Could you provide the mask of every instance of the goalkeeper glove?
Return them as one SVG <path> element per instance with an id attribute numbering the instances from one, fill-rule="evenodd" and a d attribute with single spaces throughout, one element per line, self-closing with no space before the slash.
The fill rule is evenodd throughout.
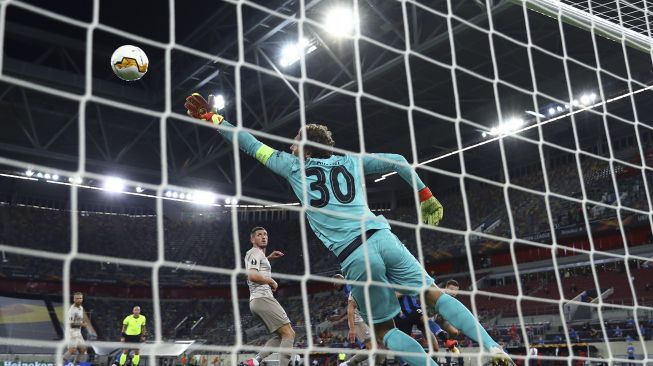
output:
<path id="1" fill-rule="evenodd" d="M 443 208 L 441 204 L 432 194 L 428 187 L 425 187 L 419 191 L 420 206 L 422 217 L 423 222 L 430 225 L 438 225 L 443 217 Z"/>
<path id="2" fill-rule="evenodd" d="M 199 93 L 193 93 L 192 95 L 187 97 L 184 106 L 187 110 L 187 114 L 191 117 L 211 122 L 216 126 L 220 125 L 225 118 L 216 112 L 218 111 L 213 106 L 213 95 L 209 95 L 209 99 L 208 103 Z"/>

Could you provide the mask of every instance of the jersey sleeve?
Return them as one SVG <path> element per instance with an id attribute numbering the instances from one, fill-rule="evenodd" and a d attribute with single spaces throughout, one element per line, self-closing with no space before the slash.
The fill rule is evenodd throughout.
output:
<path id="1" fill-rule="evenodd" d="M 145 326 L 146 324 L 146 317 L 142 315 L 140 316 L 143 318 L 141 326 Z"/>
<path id="2" fill-rule="evenodd" d="M 261 264 L 261 255 L 259 255 L 263 253 L 258 252 L 258 253 L 255 252 L 250 255 L 246 257 L 246 269 L 249 270 L 253 269 L 258 270 L 260 270 Z"/>
<path id="3" fill-rule="evenodd" d="M 277 174 L 285 178 L 289 176 L 294 163 L 297 161 L 297 157 L 287 153 L 276 150 L 267 145 L 263 144 L 250 133 L 245 131 L 239 131 L 237 136 L 239 148 L 247 154 L 253 157 L 262 164 Z M 234 131 L 220 128 L 219 133 L 229 141 L 234 141 Z M 227 121 L 223 121 L 219 127 L 225 127 L 234 128 L 234 126 Z"/>
<path id="4" fill-rule="evenodd" d="M 125 317 L 123 321 L 123 325 L 129 325 L 129 319 L 128 321 L 129 316 Z"/>
<path id="5" fill-rule="evenodd" d="M 396 171 L 409 185 L 413 186 L 413 177 L 414 175 L 416 185 L 413 187 L 417 190 L 421 190 L 425 185 L 416 173 L 413 168 L 409 166 L 407 160 L 402 155 L 389 153 L 377 153 L 375 154 L 369 154 L 362 157 L 363 167 L 365 174 L 382 174 Z"/>

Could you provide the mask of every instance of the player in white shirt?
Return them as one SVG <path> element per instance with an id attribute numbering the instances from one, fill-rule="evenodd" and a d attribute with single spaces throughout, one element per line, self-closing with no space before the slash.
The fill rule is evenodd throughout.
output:
<path id="1" fill-rule="evenodd" d="M 83 299 L 83 295 L 80 291 L 73 294 L 73 303 L 67 312 L 67 316 L 69 323 L 69 328 L 65 330 L 70 336 L 71 342 L 66 353 L 64 355 L 64 363 L 68 363 L 72 355 L 76 353 L 79 349 L 79 356 L 77 361 L 81 362 L 86 360 L 87 356 L 87 349 L 81 332 L 81 328 L 88 326 L 84 320 L 84 309 L 82 305 Z"/>
<path id="2" fill-rule="evenodd" d="M 347 306 L 346 310 L 342 316 L 334 318 L 340 318 L 347 317 L 347 321 L 349 329 L 348 336 L 348 340 L 352 345 L 357 344 L 357 340 L 361 342 L 368 350 L 372 350 L 371 335 L 370 328 L 361 316 L 356 302 L 351 293 L 351 286 L 347 284 L 344 285 L 337 283 L 333 285 L 337 291 L 342 291 L 347 298 Z M 367 354 L 356 354 L 348 360 L 341 362 L 339 366 L 355 366 L 368 359 Z M 385 355 L 375 355 L 375 364 L 380 365 L 384 363 L 385 359 Z M 332 277 L 340 280 L 344 280 L 344 275 L 337 274 Z"/>
<path id="3" fill-rule="evenodd" d="M 273 293 L 277 288 L 277 283 L 271 276 L 271 266 L 269 260 L 283 257 L 283 253 L 279 251 L 274 251 L 267 257 L 265 252 L 268 244 L 268 234 L 264 227 L 256 227 L 251 230 L 250 237 L 252 248 L 245 254 L 245 267 L 248 273 L 247 281 L 250 291 L 250 309 L 253 315 L 261 319 L 272 336 L 266 343 L 264 347 L 272 347 L 293 348 L 295 333 L 290 323 L 288 316 L 277 300 L 273 297 Z M 268 351 L 257 353 L 256 358 L 245 361 L 248 366 L 258 366 L 261 361 L 272 353 Z M 291 355 L 287 353 L 279 353 L 279 366 L 287 366 Z"/>

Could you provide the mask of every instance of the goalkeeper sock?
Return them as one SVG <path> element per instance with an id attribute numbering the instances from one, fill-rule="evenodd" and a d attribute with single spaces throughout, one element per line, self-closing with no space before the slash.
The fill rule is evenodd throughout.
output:
<path id="1" fill-rule="evenodd" d="M 132 365 L 137 366 L 138 366 L 140 360 L 140 356 L 138 355 L 134 355 L 132 359 Z"/>
<path id="2" fill-rule="evenodd" d="M 122 366 L 126 363 L 127 355 L 124 353 L 120 356 L 119 365 Z"/>
<path id="3" fill-rule="evenodd" d="M 435 311 L 440 314 L 455 327 L 459 329 L 464 334 L 475 341 L 482 344 L 485 349 L 488 350 L 498 345 L 490 336 L 469 310 L 460 302 L 458 300 L 447 294 L 442 293 L 435 305 Z M 480 333 L 482 342 L 477 338 L 477 328 Z"/>
<path id="4" fill-rule="evenodd" d="M 414 339 L 408 335 L 402 332 L 398 328 L 393 328 L 387 332 L 383 338 L 384 343 L 388 349 L 395 351 L 416 353 L 420 353 L 420 355 L 401 355 L 401 358 L 407 362 L 410 366 L 438 366 L 436 362 L 429 358 L 420 344 Z"/>

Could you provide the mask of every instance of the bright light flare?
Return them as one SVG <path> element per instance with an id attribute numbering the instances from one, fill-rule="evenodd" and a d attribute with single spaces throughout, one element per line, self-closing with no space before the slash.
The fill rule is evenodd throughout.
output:
<path id="1" fill-rule="evenodd" d="M 196 191 L 192 196 L 192 200 L 196 203 L 209 205 L 215 203 L 217 197 L 214 193 L 206 191 Z"/>
<path id="2" fill-rule="evenodd" d="M 109 177 L 104 182 L 104 187 L 107 191 L 114 192 L 122 192 L 125 186 L 124 180 L 120 178 L 114 177 Z"/>
<path id="3" fill-rule="evenodd" d="M 307 38 L 304 38 L 298 43 L 287 44 L 282 50 L 281 53 L 281 57 L 279 62 L 282 67 L 287 67 L 291 65 L 300 60 L 301 54 L 302 52 L 306 55 L 311 53 L 318 48 L 310 42 Z"/>
<path id="4" fill-rule="evenodd" d="M 223 95 L 221 93 L 214 98 L 214 106 L 217 110 L 221 110 L 225 108 L 225 100 Z"/>
<path id="5" fill-rule="evenodd" d="M 356 22 L 352 9 L 341 7 L 330 9 L 325 18 L 324 24 L 328 32 L 335 36 L 340 37 L 353 34 Z"/>

